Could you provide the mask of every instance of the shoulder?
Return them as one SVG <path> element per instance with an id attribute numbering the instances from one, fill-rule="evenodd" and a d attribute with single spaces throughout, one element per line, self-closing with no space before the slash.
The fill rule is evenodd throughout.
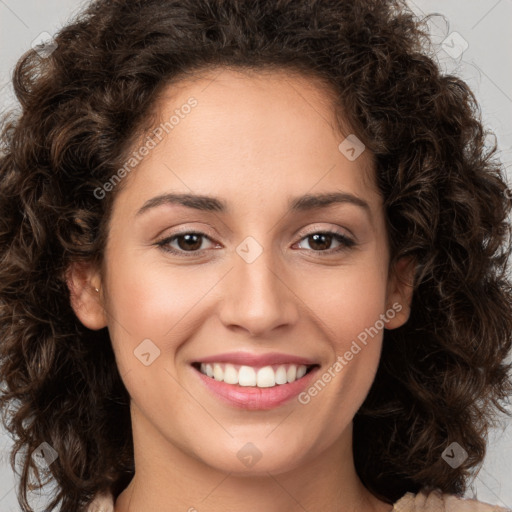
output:
<path id="1" fill-rule="evenodd" d="M 512 509 L 509 509 L 471 499 L 465 499 L 454 495 L 442 493 L 440 490 L 430 491 L 431 492 L 422 491 L 417 494 L 409 492 L 405 494 L 402 498 L 395 503 L 392 512 L 512 512 Z"/>
<path id="2" fill-rule="evenodd" d="M 112 493 L 108 492 L 100 493 L 96 495 L 93 501 L 89 504 L 88 508 L 86 508 L 85 512 L 114 512 L 114 499 Z"/>

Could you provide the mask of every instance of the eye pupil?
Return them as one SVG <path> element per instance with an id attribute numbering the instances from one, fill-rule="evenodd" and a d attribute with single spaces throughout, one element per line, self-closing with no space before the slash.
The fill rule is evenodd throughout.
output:
<path id="1" fill-rule="evenodd" d="M 319 233 L 311 235 L 310 234 L 309 238 L 314 240 L 314 244 L 318 244 L 317 245 L 317 249 L 328 249 L 330 245 L 332 239 L 332 235 L 322 233 L 318 234 Z M 324 240 L 324 242 L 319 242 L 320 238 Z M 325 242 L 326 238 L 328 242 Z M 313 246 L 310 247 L 314 248 Z M 319 244 L 320 247 L 318 247 Z"/>
<path id="2" fill-rule="evenodd" d="M 187 250 L 196 250 L 200 248 L 202 240 L 201 239 L 201 235 L 195 234 L 184 234 L 186 235 L 181 235 L 177 237 L 178 245 L 180 249 Z M 185 239 L 187 244 L 189 244 L 189 245 L 182 246 L 184 245 L 179 241 L 182 240 Z M 195 238 L 195 243 L 191 240 Z M 190 243 L 192 243 L 192 247 L 191 247 Z"/>

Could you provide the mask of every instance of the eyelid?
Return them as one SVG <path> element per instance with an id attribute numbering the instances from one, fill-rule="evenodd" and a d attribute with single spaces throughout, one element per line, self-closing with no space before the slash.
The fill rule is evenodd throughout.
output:
<path id="1" fill-rule="evenodd" d="M 178 227 L 175 231 L 171 231 L 170 234 L 160 235 L 156 235 L 156 241 L 152 245 L 177 237 L 181 235 L 189 234 L 193 234 L 200 235 L 209 240 L 213 243 L 221 243 L 216 241 L 217 234 L 213 234 L 213 230 L 206 228 L 201 227 L 197 228 L 188 227 L 182 228 Z M 169 230 L 165 229 L 164 232 Z"/>
<path id="2" fill-rule="evenodd" d="M 179 250 L 172 248 L 166 248 L 166 245 L 168 245 L 178 237 L 188 234 L 197 235 L 205 239 L 207 239 L 214 245 L 220 244 L 212 237 L 206 232 L 195 229 L 188 229 L 183 229 L 164 236 L 158 238 L 152 245 L 158 246 L 158 247 L 166 252 L 173 254 L 179 254 L 180 256 L 189 257 L 196 256 L 202 254 L 206 249 L 202 249 L 195 251 L 185 251 Z"/>
<path id="3" fill-rule="evenodd" d="M 318 225 L 319 224 L 314 224 L 305 231 L 301 230 L 296 235 L 301 237 L 299 238 L 301 239 L 307 236 L 315 234 L 320 232 L 324 233 L 330 232 L 335 233 L 353 241 L 356 242 L 356 239 L 352 232 L 346 228 L 341 228 L 338 226 L 323 227 Z M 342 229 L 346 230 L 348 233 L 340 230 Z"/>

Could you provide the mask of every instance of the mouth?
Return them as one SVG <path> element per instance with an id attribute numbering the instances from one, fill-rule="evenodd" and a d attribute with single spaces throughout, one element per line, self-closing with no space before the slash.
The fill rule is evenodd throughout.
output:
<path id="1" fill-rule="evenodd" d="M 253 352 L 235 351 L 236 352 L 218 353 L 203 357 L 199 360 L 193 360 L 189 363 L 198 380 L 205 388 L 210 396 L 230 407 L 255 411 L 261 411 L 268 410 L 289 404 L 314 381 L 321 367 L 317 359 L 312 359 L 292 354 L 274 352 L 259 354 Z"/>
<path id="2" fill-rule="evenodd" d="M 216 381 L 239 387 L 271 388 L 293 383 L 302 379 L 320 365 L 312 364 L 308 365 L 289 363 L 260 366 L 255 366 L 243 365 L 220 362 L 195 362 L 191 364 L 198 372 Z"/>

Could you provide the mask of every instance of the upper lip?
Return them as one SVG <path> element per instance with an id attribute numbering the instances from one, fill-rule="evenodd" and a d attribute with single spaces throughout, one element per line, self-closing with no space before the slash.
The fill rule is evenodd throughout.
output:
<path id="1" fill-rule="evenodd" d="M 232 352 L 228 353 L 222 353 L 202 358 L 193 362 L 198 363 L 228 363 L 251 366 L 263 366 L 281 364 L 314 365 L 319 364 L 310 359 L 294 355 L 274 352 L 263 354 L 254 354 L 247 352 Z"/>

